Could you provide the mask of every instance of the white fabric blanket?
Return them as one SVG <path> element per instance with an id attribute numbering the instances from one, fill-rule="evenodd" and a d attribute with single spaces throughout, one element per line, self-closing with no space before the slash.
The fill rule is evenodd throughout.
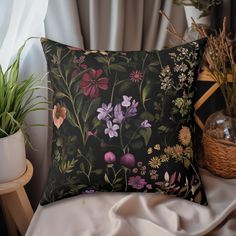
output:
<path id="1" fill-rule="evenodd" d="M 59 201 L 55 203 L 44 206 L 39 206 L 36 211 L 27 232 L 26 236 L 50 236 L 54 235 L 61 236 L 144 236 L 184 236 L 203 235 L 232 236 L 236 236 L 236 179 L 226 180 L 212 175 L 205 170 L 201 170 L 201 174 L 209 202 L 209 207 L 203 206 L 184 200 L 159 194 L 150 194 L 135 193 L 129 194 L 117 193 L 113 194 L 109 193 L 92 194 L 88 196 L 83 195 Z"/>

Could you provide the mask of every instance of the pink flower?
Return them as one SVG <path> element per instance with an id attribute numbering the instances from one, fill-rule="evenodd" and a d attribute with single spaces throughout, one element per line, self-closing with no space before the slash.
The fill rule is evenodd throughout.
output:
<path id="1" fill-rule="evenodd" d="M 135 168 L 131 171 L 136 174 L 137 172 L 138 174 L 138 169 L 136 168 Z"/>
<path id="2" fill-rule="evenodd" d="M 87 133 L 87 137 L 94 136 L 96 136 L 97 135 L 97 131 L 93 132 L 92 131 L 88 131 Z"/>
<path id="3" fill-rule="evenodd" d="M 152 189 L 152 185 L 151 184 L 147 184 L 146 187 L 147 189 L 151 190 Z"/>
<path id="4" fill-rule="evenodd" d="M 80 86 L 82 89 L 85 96 L 91 96 L 89 97 L 94 98 L 98 97 L 100 92 L 99 89 L 103 90 L 107 90 L 108 88 L 108 78 L 104 77 L 99 78 L 101 75 L 103 71 L 100 69 L 97 70 L 93 69 L 92 70 L 83 74 L 82 79 L 80 82 Z"/>
<path id="5" fill-rule="evenodd" d="M 60 127 L 63 123 L 66 117 L 66 108 L 57 104 L 58 105 L 54 105 L 54 107 L 52 113 L 54 125 L 59 129 Z"/>
<path id="6" fill-rule="evenodd" d="M 143 72 L 142 72 L 138 70 L 134 70 L 136 71 L 132 71 L 130 74 L 130 76 L 129 76 L 131 81 L 134 82 L 138 83 L 138 82 L 142 81 L 143 77 Z"/>
<path id="7" fill-rule="evenodd" d="M 133 154 L 129 153 L 126 154 L 121 157 L 120 163 L 125 166 L 129 168 L 133 168 L 135 164 L 135 158 Z"/>
<path id="8" fill-rule="evenodd" d="M 77 63 L 80 64 L 84 62 L 85 56 L 81 56 L 78 58 L 75 56 L 73 60 L 73 63 Z"/>
<path id="9" fill-rule="evenodd" d="M 87 65 L 85 64 L 81 64 L 81 68 L 85 70 L 86 68 L 87 70 Z"/>
<path id="10" fill-rule="evenodd" d="M 72 72 L 71 77 L 74 78 L 79 74 L 79 70 L 78 69 L 74 69 Z"/>
<path id="11" fill-rule="evenodd" d="M 112 152 L 107 152 L 106 154 L 105 152 L 104 158 L 105 162 L 109 163 L 110 164 L 115 162 L 116 161 L 116 157 L 114 153 Z"/>
<path id="12" fill-rule="evenodd" d="M 143 188 L 147 183 L 146 183 L 145 179 L 143 179 L 139 176 L 132 176 L 134 177 L 130 177 L 128 181 L 128 185 L 132 186 L 134 188 L 139 190 Z"/>

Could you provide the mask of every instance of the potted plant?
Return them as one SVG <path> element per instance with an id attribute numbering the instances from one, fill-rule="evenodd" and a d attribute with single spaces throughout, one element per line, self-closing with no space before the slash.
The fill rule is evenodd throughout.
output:
<path id="1" fill-rule="evenodd" d="M 203 136 L 203 142 L 206 164 L 209 170 L 220 176 L 228 178 L 236 178 L 236 43 L 236 39 L 231 40 L 227 37 L 226 28 L 226 18 L 224 18 L 222 30 L 216 35 L 210 35 L 208 36 L 203 28 L 194 23 L 194 27 L 202 36 L 208 38 L 208 46 L 205 52 L 206 67 L 214 80 L 219 86 L 223 95 L 225 103 L 225 109 L 212 114 L 206 121 Z"/>
<path id="2" fill-rule="evenodd" d="M 178 5 L 183 5 L 185 10 L 186 18 L 189 29 L 190 28 L 192 23 L 192 19 L 190 18 L 193 18 L 196 23 L 201 24 L 208 26 L 210 23 L 210 19 L 209 17 L 212 10 L 216 5 L 220 5 L 221 4 L 221 0 L 174 0 L 173 2 Z"/>
<path id="3" fill-rule="evenodd" d="M 15 59 L 4 73 L 0 64 L 0 183 L 6 182 L 14 179 L 23 174 L 26 168 L 25 142 L 29 140 L 25 130 L 26 130 L 25 117 L 31 112 L 39 110 L 47 109 L 39 106 L 47 102 L 42 100 L 42 96 L 34 96 L 34 92 L 43 87 L 39 85 L 41 80 L 35 79 L 33 75 L 27 79 L 19 82 L 19 69 L 21 53 L 26 43 L 26 41 L 19 50 Z"/>

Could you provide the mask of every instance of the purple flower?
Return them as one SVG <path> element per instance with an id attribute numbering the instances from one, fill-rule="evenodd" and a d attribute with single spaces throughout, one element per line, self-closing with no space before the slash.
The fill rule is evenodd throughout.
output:
<path id="1" fill-rule="evenodd" d="M 125 166 L 129 168 L 133 168 L 135 164 L 135 158 L 133 154 L 129 153 L 126 154 L 121 157 L 120 163 Z"/>
<path id="2" fill-rule="evenodd" d="M 118 133 L 115 131 L 119 129 L 119 126 L 117 124 L 113 125 L 111 121 L 107 121 L 107 128 L 105 130 L 105 134 L 108 134 L 110 138 L 114 137 L 118 137 Z"/>
<path id="3" fill-rule="evenodd" d="M 121 109 L 121 105 L 119 104 L 117 104 L 114 108 L 114 117 L 113 122 L 116 123 L 121 124 L 124 118 L 124 117 L 123 113 Z"/>
<path id="4" fill-rule="evenodd" d="M 82 193 L 86 194 L 90 194 L 95 192 L 95 190 L 91 189 L 87 190 L 86 190 L 83 192 Z"/>
<path id="5" fill-rule="evenodd" d="M 129 97 L 124 95 L 123 97 L 123 101 L 121 105 L 124 107 L 128 107 L 132 104 L 131 103 L 132 96 Z"/>
<path id="6" fill-rule="evenodd" d="M 106 162 L 109 164 L 114 163 L 116 161 L 116 157 L 114 153 L 112 152 L 106 152 L 104 156 L 105 163 Z"/>
<path id="7" fill-rule="evenodd" d="M 138 102 L 137 103 L 134 99 L 132 102 L 132 104 L 128 109 L 125 116 L 128 118 L 128 117 L 132 117 L 136 115 L 137 114 L 137 110 Z"/>
<path id="8" fill-rule="evenodd" d="M 101 108 L 99 108 L 98 107 L 97 112 L 99 112 L 98 116 L 96 117 L 100 120 L 107 120 L 109 116 L 109 113 L 113 110 L 112 105 L 110 102 L 107 106 L 105 103 L 103 103 Z"/>
<path id="9" fill-rule="evenodd" d="M 151 190 L 152 189 L 152 185 L 151 184 L 147 184 L 146 187 L 147 189 Z"/>
<path id="10" fill-rule="evenodd" d="M 145 180 L 146 179 L 143 179 L 139 176 L 133 176 L 131 177 L 130 177 L 128 181 L 128 185 L 132 186 L 134 188 L 139 190 L 143 188 L 147 183 Z"/>
<path id="11" fill-rule="evenodd" d="M 141 127 L 144 128 L 150 128 L 151 126 L 150 122 L 149 124 L 148 121 L 149 120 L 145 120 L 141 123 Z"/>

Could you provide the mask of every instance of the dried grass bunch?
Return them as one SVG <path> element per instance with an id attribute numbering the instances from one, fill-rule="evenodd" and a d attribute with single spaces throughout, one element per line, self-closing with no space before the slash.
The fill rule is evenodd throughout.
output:
<path id="1" fill-rule="evenodd" d="M 204 37 L 208 39 L 207 47 L 205 51 L 204 56 L 205 62 L 203 66 L 211 73 L 213 78 L 219 85 L 225 100 L 226 112 L 228 116 L 236 117 L 236 39 L 231 40 L 228 36 L 226 29 L 226 24 L 227 20 L 225 16 L 224 18 L 222 27 L 217 34 L 208 34 L 202 25 L 198 25 L 192 18 L 192 25 L 193 29 L 199 33 L 200 37 Z M 164 12 L 160 12 L 169 22 L 168 31 L 178 39 L 185 43 L 185 41 L 178 33 L 168 17 Z"/>
<path id="2" fill-rule="evenodd" d="M 206 64 L 204 65 L 211 73 L 214 79 L 219 85 L 225 100 L 226 110 L 227 114 L 231 116 L 236 117 L 236 64 L 235 62 L 236 58 L 235 54 L 236 50 L 236 39 L 232 40 L 231 41 L 227 35 L 226 28 L 226 16 L 223 21 L 222 31 L 221 29 L 218 34 L 214 35 L 207 35 L 207 34 L 203 27 L 198 25 L 193 21 L 193 27 L 202 37 L 206 37 L 208 40 L 207 48 L 205 51 L 205 55 Z"/>

